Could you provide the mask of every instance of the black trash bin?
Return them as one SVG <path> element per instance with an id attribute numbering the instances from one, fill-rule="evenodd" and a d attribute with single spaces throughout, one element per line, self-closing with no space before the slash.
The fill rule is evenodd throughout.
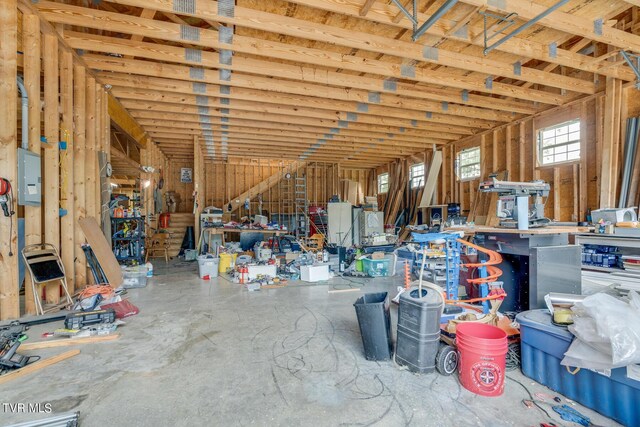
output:
<path id="1" fill-rule="evenodd" d="M 382 292 L 380 293 L 372 293 L 366 294 L 359 298 L 354 304 L 358 320 L 363 343 L 365 356 L 367 360 L 389 360 L 392 355 L 392 349 L 390 319 L 390 310 L 388 292 Z"/>

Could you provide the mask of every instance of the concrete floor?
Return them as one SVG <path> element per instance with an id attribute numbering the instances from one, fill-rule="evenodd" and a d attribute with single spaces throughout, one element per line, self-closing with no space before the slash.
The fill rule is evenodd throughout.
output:
<path id="1" fill-rule="evenodd" d="M 283 288 L 250 292 L 222 278 L 210 281 L 198 280 L 197 265 L 175 262 L 165 267 L 160 260 L 156 266 L 156 275 L 145 288 L 130 290 L 129 297 L 142 311 L 120 329 L 121 339 L 111 342 L 82 346 L 80 355 L 38 372 L 0 386 L 0 403 L 51 403 L 55 413 L 80 410 L 82 426 L 128 426 L 295 425 L 336 426 L 340 425 L 423 426 L 534 426 L 551 421 L 560 426 L 576 425 L 559 419 L 549 404 L 540 403 L 549 416 L 539 409 L 527 409 L 520 401 L 536 393 L 556 394 L 513 371 L 509 373 L 504 395 L 499 398 L 483 398 L 462 389 L 456 377 L 444 377 L 437 374 L 415 375 L 389 362 L 371 362 L 364 359 L 353 303 L 363 292 L 389 291 L 394 296 L 396 286 L 387 279 L 357 280 L 363 284 L 351 283 L 337 277 L 328 284 L 313 285 L 297 282 Z M 4 404 L 0 414 L 0 424 L 44 418 L 47 414 L 17 414 L 9 412 Z M 618 424 L 576 404 L 576 409 L 591 417 L 594 424 L 612 426 Z M 328 294 L 328 289 L 352 287 L 362 287 L 361 291 Z M 34 327 L 30 334 L 36 341 L 42 331 L 53 328 L 49 326 Z M 64 351 L 55 349 L 36 352 L 44 357 Z M 397 314 L 392 305 L 392 319 Z"/>

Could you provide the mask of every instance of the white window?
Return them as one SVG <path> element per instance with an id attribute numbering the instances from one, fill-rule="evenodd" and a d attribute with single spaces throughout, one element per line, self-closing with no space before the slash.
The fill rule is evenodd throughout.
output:
<path id="1" fill-rule="evenodd" d="M 580 120 L 578 119 L 539 130 L 538 135 L 538 145 L 539 161 L 540 165 L 547 165 L 564 162 L 578 160 L 580 159 Z"/>
<path id="2" fill-rule="evenodd" d="M 378 175 L 378 194 L 380 194 L 387 193 L 389 188 L 389 175 L 388 173 L 385 173 Z"/>
<path id="3" fill-rule="evenodd" d="M 424 178 L 425 174 L 424 163 L 419 163 L 421 164 L 416 164 L 411 166 L 410 171 L 410 177 L 411 189 L 418 188 L 424 186 Z"/>
<path id="4" fill-rule="evenodd" d="M 481 158 L 480 147 L 475 147 L 460 151 L 457 156 L 456 161 L 456 173 L 459 180 L 468 180 L 480 177 L 481 173 Z"/>

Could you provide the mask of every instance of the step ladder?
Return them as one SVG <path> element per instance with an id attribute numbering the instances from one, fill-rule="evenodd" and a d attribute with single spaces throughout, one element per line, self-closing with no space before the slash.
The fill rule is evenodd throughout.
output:
<path id="1" fill-rule="evenodd" d="M 296 238 L 308 237 L 309 234 L 308 211 L 309 206 L 307 194 L 307 182 L 306 175 L 300 175 L 296 172 L 294 179 L 294 183 L 295 231 Z"/>
<path id="2" fill-rule="evenodd" d="M 278 222 L 282 227 L 282 225 L 286 226 L 289 231 L 293 230 L 295 223 L 293 219 L 293 215 L 295 210 L 294 195 L 294 180 L 290 173 L 283 173 L 282 178 L 279 183 L 279 195 L 280 195 L 278 203 Z"/>

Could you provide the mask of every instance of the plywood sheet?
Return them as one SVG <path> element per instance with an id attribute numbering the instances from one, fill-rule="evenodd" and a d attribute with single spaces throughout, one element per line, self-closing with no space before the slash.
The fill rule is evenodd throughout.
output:
<path id="1" fill-rule="evenodd" d="M 121 270 L 116 258 L 111 249 L 95 218 L 91 217 L 81 218 L 78 222 L 85 236 L 104 272 L 110 284 L 116 288 L 123 284 L 123 278 Z"/>

